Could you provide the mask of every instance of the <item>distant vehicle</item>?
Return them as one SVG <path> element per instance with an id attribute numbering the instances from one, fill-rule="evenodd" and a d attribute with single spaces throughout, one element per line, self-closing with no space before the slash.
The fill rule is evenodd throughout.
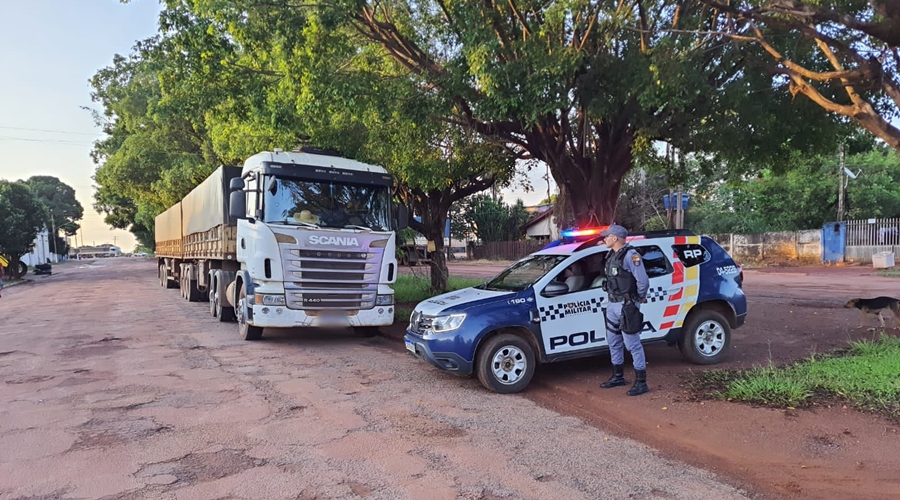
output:
<path id="1" fill-rule="evenodd" d="M 394 292 L 390 286 L 397 278 L 395 231 L 407 225 L 408 212 L 402 204 L 392 211 L 391 194 L 393 180 L 384 168 L 347 159 L 325 150 L 303 148 L 294 152 L 275 151 L 258 153 L 246 160 L 243 167 L 221 166 L 185 197 L 156 218 L 155 236 L 160 286 L 181 289 L 182 297 L 190 301 L 208 300 L 211 315 L 222 321 L 238 321 L 240 336 L 246 340 L 260 340 L 264 328 L 319 327 L 347 326 L 366 336 L 375 334 L 378 327 L 394 323 Z"/>
<path id="2" fill-rule="evenodd" d="M 148 257 L 148 253 L 146 252 L 137 252 L 139 253 L 134 254 L 135 256 L 142 257 Z"/>

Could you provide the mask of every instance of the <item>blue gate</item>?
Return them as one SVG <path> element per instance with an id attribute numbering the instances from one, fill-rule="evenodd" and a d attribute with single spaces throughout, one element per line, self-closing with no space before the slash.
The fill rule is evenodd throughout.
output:
<path id="1" fill-rule="evenodd" d="M 823 254 L 822 259 L 824 263 L 834 263 L 843 262 L 845 255 L 846 237 L 847 235 L 845 222 L 832 222 L 824 225 L 822 231 L 822 244 Z"/>

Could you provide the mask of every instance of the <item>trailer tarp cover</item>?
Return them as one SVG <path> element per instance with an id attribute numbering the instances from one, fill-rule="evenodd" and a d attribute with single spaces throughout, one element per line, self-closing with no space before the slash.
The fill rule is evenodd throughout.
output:
<path id="1" fill-rule="evenodd" d="M 218 168 L 205 180 L 181 200 L 182 210 L 182 230 L 184 236 L 209 230 L 219 225 L 232 226 L 237 222 L 228 215 L 228 200 L 230 180 L 241 175 L 241 167 L 236 167 L 223 166 Z"/>

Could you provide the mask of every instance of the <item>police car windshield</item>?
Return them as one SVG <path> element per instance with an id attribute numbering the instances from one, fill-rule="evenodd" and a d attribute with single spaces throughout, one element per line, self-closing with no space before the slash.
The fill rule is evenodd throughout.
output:
<path id="1" fill-rule="evenodd" d="M 483 287 L 488 290 L 509 291 L 522 291 L 530 286 L 556 267 L 562 261 L 569 257 L 565 255 L 534 255 L 516 263 L 502 272 L 498 276 L 486 283 Z"/>

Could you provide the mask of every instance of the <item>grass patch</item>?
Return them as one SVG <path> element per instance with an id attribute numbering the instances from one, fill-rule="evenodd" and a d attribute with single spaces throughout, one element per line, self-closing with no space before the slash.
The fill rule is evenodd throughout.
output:
<path id="1" fill-rule="evenodd" d="M 393 286 L 395 294 L 395 303 L 416 303 L 436 295 L 430 288 L 431 284 L 430 278 L 405 275 L 400 275 Z M 456 277 L 449 278 L 448 291 L 461 289 L 483 284 L 487 279 L 479 279 Z M 399 317 L 399 310 L 396 317 Z"/>
<path id="2" fill-rule="evenodd" d="M 695 396 L 748 402 L 777 407 L 805 407 L 824 404 L 837 400 L 845 402 L 860 410 L 885 416 L 895 421 L 900 421 L 900 338 L 882 335 L 880 339 L 852 342 L 848 349 L 824 355 L 812 356 L 808 359 L 785 367 L 769 366 L 737 371 L 709 371 L 701 373 L 687 383 Z"/>
<path id="3" fill-rule="evenodd" d="M 882 277 L 895 278 L 900 278 L 900 269 L 896 268 L 890 268 L 886 269 L 880 269 L 877 274 Z"/>

